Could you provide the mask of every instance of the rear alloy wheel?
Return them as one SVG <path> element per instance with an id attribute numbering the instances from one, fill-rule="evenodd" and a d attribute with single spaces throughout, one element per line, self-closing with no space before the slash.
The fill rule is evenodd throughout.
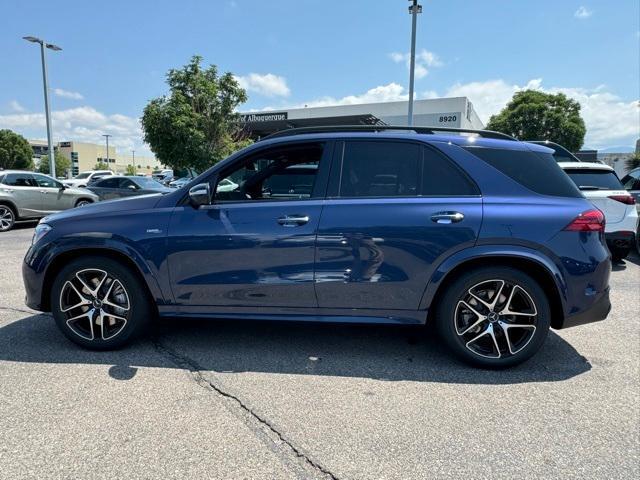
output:
<path id="1" fill-rule="evenodd" d="M 0 205 L 0 232 L 8 231 L 12 229 L 14 225 L 15 221 L 15 215 L 13 211 L 10 207 L 4 205 Z"/>
<path id="2" fill-rule="evenodd" d="M 477 270 L 468 275 L 462 277 L 449 288 L 438 314 L 438 325 L 441 335 L 454 352 L 464 360 L 478 366 L 498 368 L 516 365 L 532 356 L 542 345 L 547 335 L 550 322 L 550 314 L 548 300 L 539 285 L 532 279 L 518 270 L 507 268 Z"/>
<path id="3" fill-rule="evenodd" d="M 51 303 L 53 314 L 58 326 L 67 337 L 83 347 L 100 350 L 118 348 L 133 339 L 146 326 L 152 315 L 148 297 L 139 280 L 126 267 L 111 259 L 99 257 L 89 257 L 72 262 L 59 273 L 53 285 Z"/>
<path id="4" fill-rule="evenodd" d="M 91 201 L 84 199 L 82 199 L 78 201 L 75 206 L 78 207 L 83 207 L 92 203 Z"/>

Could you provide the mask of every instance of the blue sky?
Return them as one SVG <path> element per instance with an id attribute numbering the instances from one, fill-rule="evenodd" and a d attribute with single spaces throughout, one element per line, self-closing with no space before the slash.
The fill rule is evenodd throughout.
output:
<path id="1" fill-rule="evenodd" d="M 111 1 L 98 5 L 91 1 L 34 1 L 4 2 L 0 21 L 0 128 L 11 128 L 31 138 L 45 138 L 39 48 L 21 39 L 24 35 L 37 35 L 64 48 L 48 56 L 55 140 L 101 141 L 101 133 L 111 133 L 117 147 L 144 152 L 138 120 L 147 101 L 166 92 L 164 77 L 167 69 L 184 65 L 194 53 L 236 75 L 249 92 L 249 101 L 241 110 L 405 99 L 408 74 L 405 58 L 409 47 L 410 19 L 407 0 L 309 0 Z M 557 0 L 503 1 L 422 0 L 424 12 L 419 18 L 417 48 L 419 54 L 416 87 L 418 98 L 455 95 L 469 96 L 483 120 L 500 110 L 518 88 L 532 87 L 547 91 L 562 91 L 581 102 L 588 129 L 585 147 L 632 146 L 640 134 L 640 2 L 636 0 Z"/>

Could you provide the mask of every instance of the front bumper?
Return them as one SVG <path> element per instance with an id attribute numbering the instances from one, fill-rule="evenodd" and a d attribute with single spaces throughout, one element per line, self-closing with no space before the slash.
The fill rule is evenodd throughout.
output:
<path id="1" fill-rule="evenodd" d="M 588 309 L 574 315 L 566 316 L 562 325 L 563 329 L 594 322 L 600 321 L 605 319 L 611 310 L 611 305 L 609 295 L 609 288 L 607 288 L 601 295 L 599 299 L 593 303 L 593 305 Z"/>

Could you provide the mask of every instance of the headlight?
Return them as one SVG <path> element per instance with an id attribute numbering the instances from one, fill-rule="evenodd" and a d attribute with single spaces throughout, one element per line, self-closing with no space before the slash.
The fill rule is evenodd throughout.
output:
<path id="1" fill-rule="evenodd" d="M 40 223 L 36 226 L 35 231 L 32 240 L 32 245 L 36 243 L 42 238 L 51 230 L 52 230 L 52 227 L 47 224 L 43 223 Z"/>

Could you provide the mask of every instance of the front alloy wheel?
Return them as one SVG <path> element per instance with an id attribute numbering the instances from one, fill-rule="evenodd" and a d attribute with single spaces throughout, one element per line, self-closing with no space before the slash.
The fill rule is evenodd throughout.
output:
<path id="1" fill-rule="evenodd" d="M 130 310 L 129 295 L 120 281 L 109 275 L 106 271 L 98 269 L 87 269 L 76 272 L 75 277 L 68 280 L 64 283 L 60 296 L 60 311 L 65 314 L 67 327 L 77 335 L 84 339 L 92 341 L 98 336 L 103 340 L 108 340 L 121 333 L 127 323 Z"/>
<path id="2" fill-rule="evenodd" d="M 454 352 L 466 362 L 479 366 L 494 368 L 499 368 L 516 365 L 531 357 L 542 345 L 547 335 L 550 324 L 550 307 L 545 293 L 537 282 L 521 271 L 507 267 L 497 267 L 474 270 L 460 277 L 449 286 L 436 311 L 436 320 L 440 335 Z"/>
<path id="3" fill-rule="evenodd" d="M 100 257 L 84 257 L 70 263 L 59 272 L 54 281 L 51 296 L 52 312 L 58 326 L 67 337 L 74 342 L 87 348 L 102 350 L 117 348 L 127 343 L 143 330 L 154 314 L 144 282 L 126 266 L 110 258 Z"/>

